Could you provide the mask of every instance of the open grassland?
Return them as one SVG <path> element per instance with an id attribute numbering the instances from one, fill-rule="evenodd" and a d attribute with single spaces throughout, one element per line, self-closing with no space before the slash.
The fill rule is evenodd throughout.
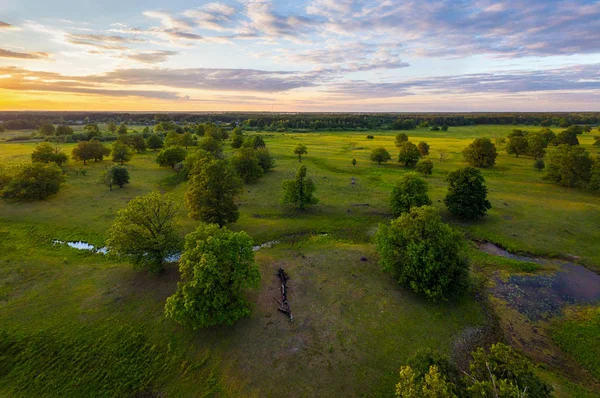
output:
<path id="1" fill-rule="evenodd" d="M 230 228 L 247 231 L 257 243 L 284 239 L 283 243 L 256 253 L 263 279 L 260 290 L 250 293 L 256 305 L 254 316 L 228 328 L 213 328 L 197 332 L 185 330 L 163 317 L 164 300 L 176 290 L 177 271 L 173 266 L 158 277 L 132 271 L 131 266 L 101 256 L 52 245 L 53 240 L 82 240 L 101 246 L 117 212 L 132 198 L 154 190 L 170 191 L 181 204 L 182 236 L 196 226 L 182 206 L 186 184 L 170 185 L 171 170 L 157 166 L 155 151 L 136 155 L 130 163 L 131 185 L 110 191 L 98 182 L 110 160 L 84 165 L 68 161 L 67 181 L 60 193 L 44 201 L 0 204 L 0 396 L 123 395 L 129 393 L 165 392 L 168 396 L 391 396 L 399 367 L 418 348 L 433 347 L 447 353 L 465 328 L 481 325 L 487 321 L 481 306 L 470 294 L 458 303 L 433 305 L 396 286 L 389 276 L 381 273 L 371 239 L 378 223 L 391 219 L 388 196 L 398 177 L 409 171 L 394 161 L 379 166 L 368 159 L 372 148 L 383 146 L 395 157 L 394 132 L 383 132 L 368 133 L 271 133 L 262 135 L 278 166 L 255 184 L 246 185 L 240 201 L 241 219 Z M 548 255 L 574 254 L 591 268 L 599 269 L 600 196 L 581 190 L 558 187 L 541 180 L 543 173 L 533 170 L 533 159 L 511 157 L 500 147 L 496 167 L 483 170 L 493 208 L 481 222 L 461 223 L 451 217 L 441 202 L 446 192 L 445 174 L 464 165 L 460 151 L 476 137 L 505 137 L 513 128 L 538 129 L 515 126 L 452 127 L 449 132 L 408 131 L 411 142 L 428 141 L 435 169 L 428 180 L 431 198 L 446 219 L 463 229 L 470 237 L 494 241 L 511 250 Z M 301 214 L 280 205 L 282 180 L 292 178 L 299 163 L 292 150 L 299 142 L 307 145 L 309 154 L 303 160 L 317 187 L 318 206 Z M 276 310 L 277 280 L 274 272 L 282 265 L 291 276 L 290 302 L 295 318 L 293 324 Z M 27 161 L 36 143 L 0 143 L 0 161 L 6 165 Z M 489 260 L 484 254 L 473 254 L 474 262 L 489 269 L 496 267 L 504 273 L 539 271 L 538 266 L 506 260 Z M 550 373 L 548 377 L 563 396 L 588 396 L 582 387 L 569 387 L 569 382 Z M 598 155 L 591 133 L 579 137 L 583 147 Z M 572 331 L 565 329 L 559 342 L 569 352 Z M 439 150 L 448 153 L 448 158 L 439 164 Z M 65 144 L 62 149 L 69 154 L 74 144 Z"/>

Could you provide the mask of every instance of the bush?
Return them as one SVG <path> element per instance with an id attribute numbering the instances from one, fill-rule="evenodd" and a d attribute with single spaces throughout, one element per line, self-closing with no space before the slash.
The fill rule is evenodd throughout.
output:
<path id="1" fill-rule="evenodd" d="M 108 186 L 112 189 L 112 185 L 118 185 L 121 189 L 126 184 L 130 183 L 130 177 L 129 172 L 127 168 L 123 166 L 113 166 L 106 172 L 107 174 L 105 180 Z"/>
<path id="2" fill-rule="evenodd" d="M 198 148 L 206 151 L 212 153 L 216 157 L 221 157 L 222 151 L 223 151 L 221 141 L 216 139 L 211 136 L 206 136 L 198 141 Z"/>
<path id="3" fill-rule="evenodd" d="M 267 148 L 260 148 L 256 150 L 256 152 L 257 156 L 260 167 L 265 171 L 263 172 L 267 172 L 269 171 L 275 167 L 275 163 L 274 159 Z"/>
<path id="4" fill-rule="evenodd" d="M 446 180 L 449 184 L 448 192 L 444 200 L 444 202 L 450 212 L 460 218 L 473 220 L 484 216 L 487 210 L 491 209 L 491 205 L 487 198 L 487 189 L 485 186 L 485 181 L 480 171 L 469 166 L 464 168 L 453 171 L 448 174 Z"/>
<path id="5" fill-rule="evenodd" d="M 579 140 L 578 142 L 577 134 L 571 131 L 564 131 L 560 133 L 559 133 L 553 141 L 552 140 L 552 145 L 556 146 L 561 145 L 570 145 L 572 146 L 579 145 Z"/>
<path id="6" fill-rule="evenodd" d="M 430 155 L 429 154 L 430 146 L 425 142 L 419 142 L 419 144 L 417 146 L 422 157 Z"/>
<path id="7" fill-rule="evenodd" d="M 400 148 L 401 147 L 403 143 L 408 141 L 408 135 L 405 133 L 400 133 L 395 136 L 395 143 L 396 147 Z"/>
<path id="8" fill-rule="evenodd" d="M 4 187 L 1 193 L 4 198 L 16 200 L 30 200 L 37 199 L 42 200 L 53 194 L 58 193 L 64 180 L 62 169 L 55 164 L 33 163 L 31 164 L 26 164 L 16 168 L 11 178 L 3 182 Z"/>
<path id="9" fill-rule="evenodd" d="M 390 201 L 394 216 L 399 216 L 403 213 L 408 213 L 411 208 L 432 204 L 427 194 L 427 182 L 413 173 L 406 174 L 397 182 L 392 191 Z"/>
<path id="10" fill-rule="evenodd" d="M 497 155 L 496 147 L 489 138 L 477 138 L 468 146 L 463 151 L 463 157 L 469 164 L 475 167 L 489 167 L 494 166 Z"/>
<path id="11" fill-rule="evenodd" d="M 545 163 L 543 159 L 539 158 L 537 158 L 534 162 L 534 168 L 539 171 L 543 170 L 545 167 Z"/>
<path id="12" fill-rule="evenodd" d="M 422 159 L 420 160 L 419 160 L 416 166 L 416 170 L 420 173 L 424 175 L 432 175 L 433 163 L 430 159 Z"/>
<path id="13" fill-rule="evenodd" d="M 459 295 L 467 288 L 468 274 L 468 264 L 465 257 L 466 247 L 463 235 L 443 222 L 437 210 L 431 206 L 412 207 L 409 213 L 405 213 L 388 225 L 380 224 L 376 237 L 377 250 L 380 256 L 380 263 L 384 271 L 390 272 L 400 285 L 408 287 L 416 293 L 423 294 L 429 299 L 435 301 L 446 300 Z"/>
<path id="14" fill-rule="evenodd" d="M 372 135 L 367 135 L 366 138 L 369 139 L 374 139 L 374 136 Z"/>
<path id="15" fill-rule="evenodd" d="M 186 236 L 185 249 L 179 262 L 181 281 L 175 294 L 167 299 L 164 313 L 178 322 L 195 329 L 223 324 L 230 325 L 236 321 L 251 314 L 250 306 L 244 295 L 245 288 L 258 288 L 260 281 L 260 272 L 254 261 L 251 238 L 244 232 L 233 232 L 213 224 L 201 224 L 197 229 Z"/>
<path id="16" fill-rule="evenodd" d="M 68 158 L 66 154 L 54 148 L 51 144 L 47 143 L 43 143 L 36 146 L 31 156 L 32 162 L 49 163 L 55 163 L 60 166 L 67 162 Z"/>

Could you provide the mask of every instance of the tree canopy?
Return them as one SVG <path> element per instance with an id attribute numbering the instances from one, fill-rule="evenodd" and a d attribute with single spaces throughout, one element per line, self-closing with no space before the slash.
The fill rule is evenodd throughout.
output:
<path id="1" fill-rule="evenodd" d="M 477 138 L 463 150 L 463 157 L 469 164 L 475 167 L 490 167 L 494 165 L 497 156 L 496 147 L 489 138 Z"/>
<path id="2" fill-rule="evenodd" d="M 178 254 L 181 248 L 181 240 L 177 231 L 178 223 L 177 215 L 179 210 L 177 205 L 171 195 L 153 192 L 143 196 L 139 196 L 131 200 L 126 207 L 119 211 L 115 221 L 109 230 L 106 245 L 110 254 L 125 258 L 131 262 L 136 269 L 146 269 L 155 274 L 162 272 L 164 263 L 169 257 Z"/>
<path id="3" fill-rule="evenodd" d="M 404 213 L 398 218 L 392 221 L 390 225 L 380 224 L 376 236 L 376 244 L 383 270 L 391 273 L 400 285 L 408 287 L 416 293 L 425 295 L 429 299 L 435 301 L 446 300 L 462 293 L 468 285 L 468 264 L 465 257 L 466 247 L 464 236 L 442 221 L 436 208 L 429 206 L 411 207 L 410 213 Z"/>
<path id="4" fill-rule="evenodd" d="M 132 157 L 132 154 L 128 146 L 122 142 L 118 141 L 115 141 L 112 146 L 112 158 L 113 162 L 118 163 L 122 165 L 126 162 L 130 161 Z"/>
<path id="5" fill-rule="evenodd" d="M 294 150 L 294 154 L 298 156 L 299 163 L 300 162 L 302 161 L 302 156 L 307 154 L 308 153 L 306 145 L 302 144 L 298 144 L 295 148 Z"/>
<path id="6" fill-rule="evenodd" d="M 464 168 L 450 172 L 445 180 L 449 183 L 448 191 L 446 196 L 444 202 L 450 212 L 460 218 L 473 220 L 484 216 L 487 210 L 491 209 L 491 204 L 487 199 L 487 189 L 485 185 L 484 177 L 478 169 L 469 166 Z"/>
<path id="7" fill-rule="evenodd" d="M 421 154 L 417 146 L 413 142 L 407 141 L 401 144 L 399 148 L 400 152 L 399 153 L 398 161 L 406 167 L 415 167 L 418 161 L 421 157 Z"/>
<path id="8" fill-rule="evenodd" d="M 571 187 L 585 187 L 590 180 L 591 174 L 592 160 L 584 147 L 563 144 L 558 146 L 555 150 L 550 152 L 548 160 L 546 164 L 546 174 L 545 179 L 562 186 Z"/>
<path id="9" fill-rule="evenodd" d="M 228 223 L 235 222 L 239 217 L 238 205 L 234 202 L 242 190 L 243 183 L 236 173 L 232 166 L 226 160 L 216 159 L 212 159 L 198 164 L 190 175 L 190 179 L 187 191 L 185 195 L 185 201 L 189 214 L 190 218 L 208 223 L 213 223 L 222 226 Z"/>
<path id="10" fill-rule="evenodd" d="M 38 145 L 34 150 L 31 156 L 32 162 L 49 163 L 55 163 L 60 166 L 67 162 L 68 158 L 66 154 L 52 146 L 50 143 L 45 142 Z"/>
<path id="11" fill-rule="evenodd" d="M 32 200 L 36 199 L 40 200 L 45 199 L 49 196 L 58 193 L 64 180 L 62 169 L 55 164 L 51 163 L 42 163 L 36 162 L 29 164 L 24 164 L 10 170 L 10 174 L 5 174 L 0 185 L 2 197 L 15 200 Z"/>
<path id="12" fill-rule="evenodd" d="M 230 161 L 240 178 L 246 183 L 255 182 L 263 176 L 264 172 L 263 168 L 260 165 L 258 155 L 256 150 L 252 148 L 242 148 L 231 156 Z"/>
<path id="13" fill-rule="evenodd" d="M 372 149 L 370 156 L 370 160 L 376 162 L 378 162 L 378 164 L 385 163 L 391 159 L 391 157 L 389 153 L 385 148 L 381 147 L 377 148 Z"/>
<path id="14" fill-rule="evenodd" d="M 156 161 L 160 166 L 165 167 L 169 167 L 174 168 L 176 164 L 183 161 L 186 156 L 186 152 L 184 148 L 177 146 L 173 146 L 162 149 L 159 153 L 156 159 Z"/>
<path id="15" fill-rule="evenodd" d="M 251 238 L 244 232 L 234 232 L 214 224 L 202 224 L 185 237 L 185 249 L 179 262 L 181 278 L 176 293 L 167 299 L 165 310 L 167 316 L 186 326 L 196 329 L 222 324 L 231 325 L 236 321 L 251 314 L 251 308 L 244 294 L 245 289 L 258 287 L 261 278 L 258 267 L 255 263 Z"/>
<path id="16" fill-rule="evenodd" d="M 298 168 L 295 178 L 292 180 L 283 180 L 283 186 L 284 196 L 282 202 L 283 204 L 292 203 L 297 209 L 302 210 L 309 206 L 317 204 L 319 200 L 312 195 L 316 191 L 316 186 L 310 177 L 307 177 L 307 169 L 305 165 L 303 165 Z"/>
<path id="17" fill-rule="evenodd" d="M 427 191 L 427 182 L 414 173 L 408 173 L 401 177 L 394 187 L 391 194 L 390 201 L 394 216 L 399 216 L 403 213 L 409 212 L 411 208 L 427 205 L 431 205 L 431 201 L 428 196 Z"/>

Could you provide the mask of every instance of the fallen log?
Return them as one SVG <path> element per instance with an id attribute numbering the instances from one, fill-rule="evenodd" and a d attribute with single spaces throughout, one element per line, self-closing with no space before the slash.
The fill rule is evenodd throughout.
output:
<path id="1" fill-rule="evenodd" d="M 275 299 L 279 304 L 278 310 L 283 313 L 289 316 L 290 320 L 293 320 L 293 315 L 292 315 L 290 306 L 287 299 L 287 282 L 290 278 L 281 267 L 279 269 L 277 274 L 280 279 L 281 284 L 280 289 L 281 296 L 281 300 L 276 298 Z"/>

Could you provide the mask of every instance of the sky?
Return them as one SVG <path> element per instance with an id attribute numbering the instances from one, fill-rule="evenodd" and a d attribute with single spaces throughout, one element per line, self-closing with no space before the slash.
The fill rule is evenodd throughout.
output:
<path id="1" fill-rule="evenodd" d="M 371 0 L 228 1 L 155 0 L 0 0 L 0 110 L 147 111 L 411 112 L 540 111 L 600 111 L 600 0 L 525 0 L 503 1 L 471 0 Z"/>

